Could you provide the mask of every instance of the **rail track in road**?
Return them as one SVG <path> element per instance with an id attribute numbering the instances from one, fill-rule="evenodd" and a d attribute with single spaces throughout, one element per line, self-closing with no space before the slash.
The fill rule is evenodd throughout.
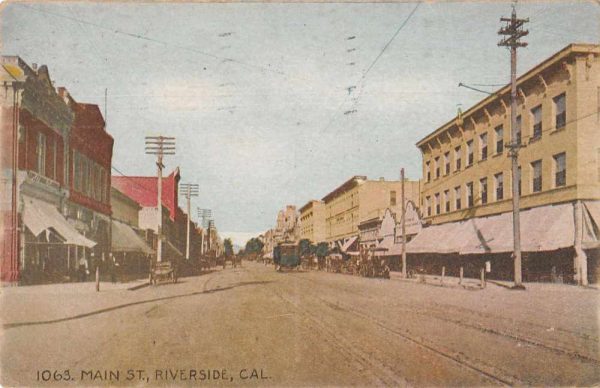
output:
<path id="1" fill-rule="evenodd" d="M 338 303 L 333 303 L 316 295 L 315 298 L 319 300 L 332 309 L 345 312 L 363 320 L 369 321 L 393 336 L 452 362 L 458 366 L 476 373 L 491 383 L 502 385 L 527 385 L 528 383 L 521 380 L 511 374 L 477 360 L 470 359 L 466 355 L 454 352 L 446 348 L 439 344 L 434 343 L 396 328 L 391 328 L 388 323 L 385 323 L 352 307 Z M 381 366 L 392 373 L 395 373 L 393 368 L 381 360 L 376 359 L 377 363 L 369 362 L 375 367 Z M 285 297 L 278 295 L 281 298 L 293 304 L 295 308 L 301 309 L 298 304 L 288 301 Z M 357 347 L 351 348 L 356 352 Z M 367 357 L 374 357 L 370 353 Z M 310 314 L 305 310 L 305 314 Z M 314 317 L 318 322 L 318 317 Z"/>
<path id="2" fill-rule="evenodd" d="M 505 320 L 505 318 L 495 315 L 453 306 L 444 306 L 437 303 L 438 309 L 432 309 L 431 306 L 410 306 L 405 304 L 393 303 L 391 307 L 399 308 L 405 313 L 431 318 L 450 323 L 469 329 L 476 330 L 480 332 L 497 336 L 544 349 L 552 352 L 556 354 L 565 355 L 572 358 L 586 362 L 592 363 L 600 367 L 600 359 L 587 354 L 583 354 L 579 351 L 567 348 L 558 344 L 545 342 L 532 336 L 500 329 L 485 326 L 479 323 L 466 321 L 464 317 L 460 318 L 454 318 L 450 316 L 449 312 L 453 309 L 461 310 L 465 315 L 478 316 L 490 320 Z M 599 342 L 597 338 L 570 330 L 555 327 L 554 330 L 577 337 L 579 340 Z M 511 324 L 522 327 L 530 327 L 539 330 L 547 330 L 546 326 L 541 325 L 526 321 L 518 320 L 511 320 Z M 296 279 L 309 282 L 334 289 L 331 285 L 302 277 L 295 274 L 290 274 Z M 346 290 L 346 292 L 359 296 L 362 294 L 354 290 Z"/>

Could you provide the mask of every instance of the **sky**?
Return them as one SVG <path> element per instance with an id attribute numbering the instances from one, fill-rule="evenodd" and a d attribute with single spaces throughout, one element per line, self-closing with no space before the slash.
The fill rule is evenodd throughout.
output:
<path id="1" fill-rule="evenodd" d="M 500 17 L 511 15 L 511 2 L 337 3 L 276 4 L 258 3 L 150 3 L 35 2 L 3 4 L 0 13 L 2 55 L 20 55 L 27 63 L 46 64 L 56 86 L 65 86 L 78 102 L 96 103 L 106 110 L 107 130 L 114 138 L 113 175 L 154 175 L 154 158 L 144 154 L 144 136 L 161 134 L 176 137 L 177 154 L 165 158 L 166 170 L 181 168 L 182 182 L 198 183 L 201 191 L 191 206 L 211 209 L 219 232 L 238 244 L 274 226 L 278 210 L 290 203 L 302 207 L 308 200 L 321 198 L 355 174 L 371 178 L 399 179 L 399 168 L 405 167 L 408 179 L 421 178 L 421 155 L 414 143 L 454 117 L 459 106 L 464 111 L 486 95 L 457 85 L 461 82 L 490 92 L 509 81 L 510 60 L 508 50 L 497 46 Z M 595 43 L 600 42 L 600 2 L 517 2 L 518 17 L 529 17 L 528 47 L 519 50 L 518 75 L 523 73 L 572 42 Z"/>

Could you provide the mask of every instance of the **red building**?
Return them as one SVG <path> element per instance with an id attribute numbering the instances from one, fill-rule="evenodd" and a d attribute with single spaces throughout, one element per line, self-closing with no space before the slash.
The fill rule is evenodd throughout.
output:
<path id="1" fill-rule="evenodd" d="M 114 140 L 106 131 L 104 118 L 98 106 L 94 104 L 79 103 L 70 95 L 66 89 L 61 87 L 58 92 L 74 114 L 74 118 L 69 139 L 67 168 L 71 178 L 68 183 L 69 193 L 69 199 L 67 205 L 67 215 L 78 231 L 97 243 L 93 250 L 81 252 L 85 255 L 89 255 L 104 261 L 110 253 L 110 239 L 111 211 L 110 198 L 111 178 L 110 174 Z"/>
<path id="2" fill-rule="evenodd" d="M 174 255 L 180 258 L 184 258 L 186 241 L 185 237 L 187 217 L 178 206 L 178 193 L 179 182 L 181 178 L 178 167 L 172 173 L 162 179 L 162 232 L 166 251 L 170 255 Z M 158 225 L 157 210 L 158 177 L 129 176 L 112 176 L 112 186 L 137 202 L 141 207 L 139 218 L 139 228 L 153 230 L 156 234 Z"/>
<path id="3" fill-rule="evenodd" d="M 2 202 L 0 208 L 3 232 L 0 250 L 0 279 L 5 282 L 49 280 L 43 277 L 57 275 L 57 270 L 76 258 L 70 258 L 69 247 L 93 248 L 95 242 L 81 235 L 65 217 L 70 183 L 68 141 L 74 120 L 73 112 L 55 89 L 46 66 L 28 65 L 18 56 L 1 56 L 2 75 L 6 91 L 0 100 L 2 131 L 0 146 L 2 179 L 2 193 Z"/>

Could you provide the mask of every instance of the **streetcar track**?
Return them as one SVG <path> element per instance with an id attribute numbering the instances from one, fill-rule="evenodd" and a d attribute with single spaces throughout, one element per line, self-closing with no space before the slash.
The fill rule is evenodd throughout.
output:
<path id="1" fill-rule="evenodd" d="M 347 306 L 330 302 L 318 296 L 313 296 L 322 302 L 328 307 L 334 310 L 341 311 L 371 322 L 389 333 L 411 343 L 436 355 L 451 361 L 463 368 L 470 370 L 483 377 L 498 384 L 505 385 L 524 385 L 529 384 L 497 368 L 487 365 L 480 361 L 475 361 L 468 358 L 462 353 L 454 353 L 448 349 L 440 349 L 443 347 L 438 344 L 428 343 L 422 339 L 418 339 L 413 336 L 391 328 L 386 324 L 381 321 Z"/>
<path id="2" fill-rule="evenodd" d="M 394 303 L 393 307 L 399 307 L 405 312 L 411 314 L 429 317 L 454 324 L 466 328 L 471 329 L 524 343 L 550 351 L 556 354 L 562 354 L 580 360 L 596 364 L 600 366 L 600 360 L 590 356 L 552 344 L 545 343 L 542 341 L 527 336 L 515 334 L 499 329 L 490 328 L 478 323 L 465 322 L 465 320 L 449 318 L 447 312 L 442 312 L 433 310 L 424 306 L 419 306 L 420 311 L 409 308 L 412 306 Z M 462 310 L 467 313 L 477 315 L 486 319 L 496 320 L 504 318 L 463 308 Z M 554 330 L 563 332 L 575 335 L 581 339 L 588 339 L 587 336 L 567 330 L 562 330 L 559 328 L 554 328 Z M 524 321 L 515 321 L 516 324 L 535 326 L 541 329 L 547 329 L 543 326 Z M 297 276 L 292 277 L 314 283 L 319 283 L 314 280 L 304 278 Z M 348 289 L 347 292 L 357 295 L 361 294 Z M 331 288 L 333 287 L 325 283 L 323 284 Z"/>
<path id="3" fill-rule="evenodd" d="M 347 359 L 352 360 L 362 367 L 361 370 L 370 373 L 373 379 L 386 386 L 409 386 L 408 380 L 400 376 L 384 361 L 377 358 L 372 354 L 368 355 L 361 351 L 339 333 L 328 328 L 318 317 L 311 313 L 305 308 L 303 308 L 293 301 L 277 292 L 273 294 L 287 304 L 292 306 L 299 314 L 310 320 L 314 328 L 321 333 L 325 341 L 332 344 L 332 348 L 334 349 Z M 383 376 L 373 373 L 373 369 L 382 372 Z M 248 272 L 256 281 L 256 275 Z M 377 359 L 374 363 L 370 358 Z"/>

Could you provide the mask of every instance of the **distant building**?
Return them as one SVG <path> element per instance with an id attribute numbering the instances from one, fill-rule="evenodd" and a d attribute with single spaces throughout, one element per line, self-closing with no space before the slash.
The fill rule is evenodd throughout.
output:
<path id="1" fill-rule="evenodd" d="M 359 227 L 360 222 L 383 216 L 385 210 L 389 208 L 392 212 L 397 213 L 401 206 L 401 197 L 402 181 L 386 181 L 382 178 L 378 180 L 368 180 L 366 176 L 354 176 L 321 199 L 325 207 L 325 229 L 326 241 L 332 244 L 336 243 L 343 247 L 351 239 L 357 239 L 359 234 Z M 405 201 L 418 201 L 420 181 L 405 180 Z"/>
<path id="2" fill-rule="evenodd" d="M 314 243 L 324 242 L 326 240 L 325 225 L 326 220 L 325 213 L 325 206 L 322 201 L 312 200 L 300 208 L 300 221 L 299 225 L 300 231 L 300 239 L 307 239 Z"/>
<path id="3" fill-rule="evenodd" d="M 519 153 L 519 185 L 521 213 L 521 236 L 524 255 L 524 280 L 574 279 L 584 284 L 588 277 L 587 266 L 598 269 L 600 207 L 600 45 L 571 44 L 518 78 L 517 138 L 524 146 Z M 502 88 L 423 138 L 417 144 L 423 155 L 422 213 L 426 221 L 434 226 L 425 229 L 409 245 L 415 253 L 480 254 L 493 258 L 491 277 L 512 278 L 512 194 L 511 159 L 508 155 L 507 144 L 511 142 L 510 111 L 510 86 Z"/>
<path id="4" fill-rule="evenodd" d="M 176 168 L 172 173 L 162 179 L 162 222 L 163 250 L 166 254 L 181 258 L 185 258 L 186 228 L 186 216 L 178 206 L 178 192 L 180 177 L 179 168 Z M 137 202 L 141 208 L 139 215 L 139 229 L 148 229 L 158 233 L 157 204 L 158 178 L 149 176 L 112 176 L 112 183 L 115 188 Z M 153 249 L 158 248 L 154 245 Z"/>

